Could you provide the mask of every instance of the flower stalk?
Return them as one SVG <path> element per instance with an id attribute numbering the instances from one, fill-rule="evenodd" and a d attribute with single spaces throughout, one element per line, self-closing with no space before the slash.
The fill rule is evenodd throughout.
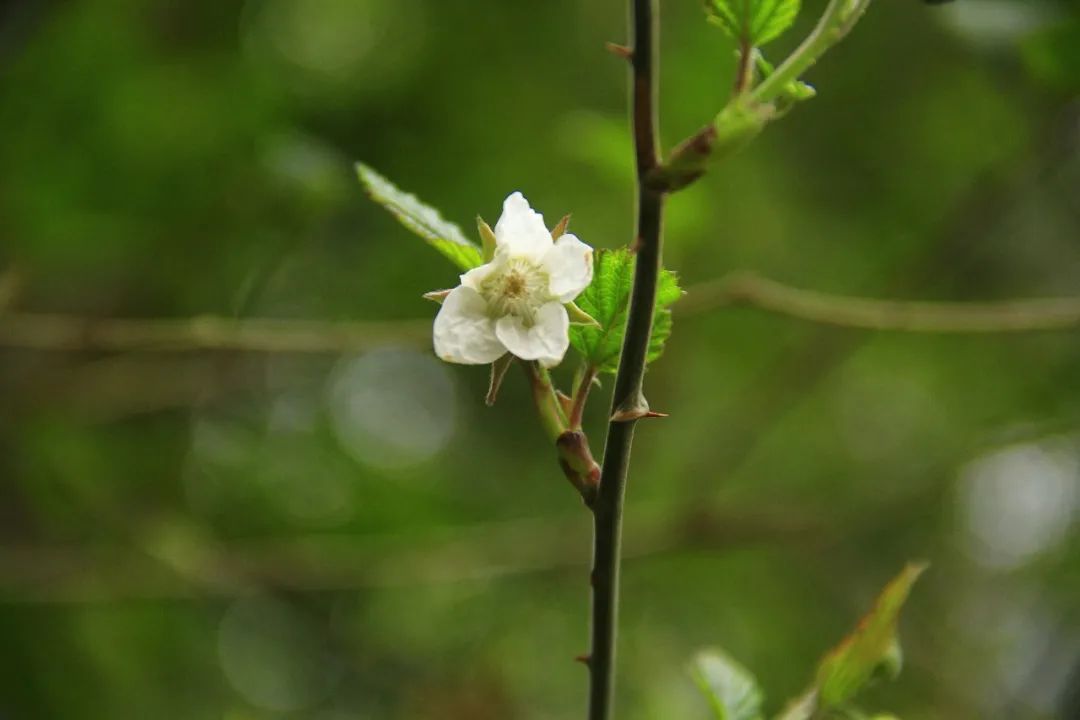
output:
<path id="1" fill-rule="evenodd" d="M 535 407 L 545 432 L 553 443 L 567 430 L 567 420 L 549 375 L 548 371 L 535 362 L 521 362 L 529 380 Z"/>

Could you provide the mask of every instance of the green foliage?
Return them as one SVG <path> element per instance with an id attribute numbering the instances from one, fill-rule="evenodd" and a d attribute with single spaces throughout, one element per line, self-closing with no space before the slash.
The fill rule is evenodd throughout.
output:
<path id="1" fill-rule="evenodd" d="M 793 24 L 800 9 L 800 0 L 705 0 L 705 9 L 709 22 L 720 27 L 734 39 L 752 46 L 761 46 L 776 38 Z"/>
<path id="2" fill-rule="evenodd" d="M 594 255 L 594 274 L 592 282 L 575 300 L 576 306 L 597 321 L 597 325 L 573 325 L 570 329 L 571 344 L 584 358 L 585 362 L 603 372 L 612 373 L 616 372 L 627 316 L 628 305 L 633 281 L 635 255 L 626 248 L 614 250 L 597 250 Z M 651 362 L 659 357 L 672 328 L 671 305 L 683 295 L 675 274 L 666 270 L 661 270 L 657 291 L 656 304 L 647 360 Z"/>
<path id="3" fill-rule="evenodd" d="M 900 574 L 887 585 L 878 598 L 873 609 L 862 619 L 854 631 L 822 660 L 816 678 L 819 701 L 823 707 L 833 707 L 842 705 L 851 699 L 874 678 L 880 675 L 895 679 L 901 668 L 901 653 L 897 635 L 898 617 L 914 583 L 927 567 L 924 563 L 909 563 Z"/>
<path id="4" fill-rule="evenodd" d="M 356 167 L 359 178 L 371 198 L 389 211 L 407 228 L 422 238 L 461 269 L 468 270 L 483 264 L 483 253 L 480 247 L 468 240 L 458 226 L 444 219 L 437 210 L 423 203 L 415 196 L 401 190 L 373 169 L 361 163 L 357 163 Z"/>
<path id="5" fill-rule="evenodd" d="M 841 712 L 844 717 L 861 718 L 865 716 L 847 704 L 871 681 L 878 676 L 897 677 L 901 666 L 901 653 L 897 635 L 898 617 L 914 583 L 927 567 L 925 563 L 910 563 L 881 592 L 872 610 L 860 620 L 853 632 L 825 656 L 819 665 L 813 685 L 787 705 L 777 720 L 812 720 Z M 692 666 L 693 677 L 708 698 L 719 720 L 755 720 L 760 717 L 761 694 L 752 675 L 738 663 L 719 651 L 709 650 L 698 654 Z M 874 718 L 889 719 L 890 715 L 878 715 Z"/>
<path id="6" fill-rule="evenodd" d="M 581 239 L 630 236 L 632 164 L 617 65 L 590 51 L 622 24 L 623 6 L 474 0 L 465 12 L 438 0 L 204 2 L 83 0 L 64 3 L 5 3 L 0 81 L 0 276 L 14 267 L 23 288 L 9 309 L 144 317 L 212 314 L 389 320 L 383 342 L 413 348 L 360 363 L 328 354 L 0 353 L 0 437 L 6 518 L 0 576 L 0 716 L 25 720 L 372 718 L 379 720 L 579 719 L 584 670 L 566 660 L 584 647 L 585 588 L 560 568 L 589 532 L 529 413 L 512 411 L 529 390 L 513 366 L 495 410 L 476 408 L 488 377 L 424 358 L 433 309 L 420 301 L 408 267 L 418 259 L 461 272 L 387 222 L 392 241 L 358 243 L 355 154 L 444 211 L 472 241 L 475 211 L 494 223 L 504 193 L 520 188 L 543 207 L 572 206 Z M 821 656 L 824 619 L 842 617 L 851 599 L 834 588 L 869 587 L 903 545 L 950 557 L 950 572 L 936 575 L 934 618 L 962 617 L 985 582 L 1004 585 L 993 613 L 1052 626 L 1075 615 L 1080 584 L 1080 541 L 1075 530 L 1003 572 L 982 564 L 1002 538 L 971 533 L 969 509 L 988 500 L 956 470 L 978 453 L 1019 441 L 1029 462 L 1071 462 L 1080 403 L 1080 333 L 955 338 L 833 331 L 748 309 L 728 308 L 679 319 L 679 348 L 650 369 L 650 399 L 674 417 L 646 426 L 648 450 L 633 463 L 625 543 L 645 558 L 627 566 L 618 720 L 694 720 L 712 715 L 702 698 L 694 716 L 671 681 L 702 643 L 731 637 L 765 689 L 767 710 L 814 678 L 789 658 Z M 685 285 L 746 267 L 802 287 L 957 299 L 1075 291 L 1080 215 L 1074 212 L 1079 165 L 1071 147 L 1065 95 L 1001 59 L 1008 48 L 957 41 L 953 24 L 914 0 L 881 1 L 859 25 L 857 41 L 803 78 L 830 90 L 818 105 L 668 204 L 665 258 Z M 942 621 L 932 627 L 934 645 L 949 651 L 889 690 L 886 708 L 905 720 L 985 718 L 987 665 L 1014 661 L 1007 627 Z M 669 142 L 705 121 L 703 101 L 726 91 L 726 73 L 707 66 L 692 37 L 728 44 L 693 1 L 661 3 L 664 122 Z M 268 593 L 311 622 L 337 658 L 310 665 L 309 637 L 269 623 L 252 626 L 245 684 L 223 672 L 220 628 L 235 594 Z M 156 545 L 160 521 L 192 523 L 214 547 L 190 551 L 211 563 L 186 579 L 137 548 Z M 290 713 L 261 707 L 251 683 L 288 693 L 316 667 L 342 682 L 328 698 Z M 418 465 L 383 467 L 378 457 L 412 458 L 444 407 L 453 410 L 451 443 Z M 362 425 L 354 396 L 394 401 Z M 718 555 L 701 549 L 733 536 L 761 539 Z M 762 48 L 778 65 L 797 30 Z M 1061 493 L 1060 484 L 1034 472 L 1026 490 Z M 817 539 L 823 524 L 846 544 L 843 553 Z M 483 62 L 461 40 L 484 34 Z M 602 421 L 604 395 L 593 394 L 590 420 Z M 1024 508 L 995 505 L 1003 526 Z M 958 253 L 982 271 L 957 272 Z M 1014 10 L 1050 4 L 1009 0 Z"/>
<path id="7" fill-rule="evenodd" d="M 1080 86 L 1080 16 L 1071 18 L 1065 22 L 1035 33 L 1023 42 L 1021 49 L 1024 62 L 1030 73 L 1039 80 L 1049 86 L 1065 92 L 1076 91 Z"/>
<path id="8" fill-rule="evenodd" d="M 712 649 L 698 653 L 692 664 L 691 671 L 696 683 L 708 699 L 717 720 L 760 720 L 762 700 L 761 692 L 753 675 L 745 668 L 720 650 Z"/>

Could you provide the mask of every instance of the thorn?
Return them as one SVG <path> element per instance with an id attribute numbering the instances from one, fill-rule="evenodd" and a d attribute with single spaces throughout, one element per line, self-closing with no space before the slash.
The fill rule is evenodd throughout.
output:
<path id="1" fill-rule="evenodd" d="M 582 664 L 587 667 L 591 667 L 591 655 L 587 654 L 582 654 L 575 656 L 574 661 Z"/>
<path id="2" fill-rule="evenodd" d="M 628 249 L 630 253 L 634 254 L 638 253 L 642 246 L 642 240 L 640 236 L 636 236 L 631 244 L 630 244 Z"/>
<path id="3" fill-rule="evenodd" d="M 670 417 L 668 413 L 657 412 L 650 410 L 644 414 L 643 418 L 665 418 Z"/>
<path id="4" fill-rule="evenodd" d="M 564 234 L 565 234 L 572 215 L 568 214 L 563 217 L 551 231 L 552 241 L 556 240 Z"/>
<path id="5" fill-rule="evenodd" d="M 633 58 L 633 51 L 627 46 L 611 42 L 605 42 L 605 49 L 612 54 L 624 59 L 629 60 Z"/>
<path id="6" fill-rule="evenodd" d="M 635 397 L 626 399 L 618 405 L 610 419 L 611 422 L 628 422 L 637 420 L 649 416 L 650 411 L 648 402 L 640 392 Z"/>

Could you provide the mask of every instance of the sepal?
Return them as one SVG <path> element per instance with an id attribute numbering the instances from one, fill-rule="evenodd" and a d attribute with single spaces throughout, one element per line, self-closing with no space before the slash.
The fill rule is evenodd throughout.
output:
<path id="1" fill-rule="evenodd" d="M 602 327 L 598 321 L 579 307 L 575 302 L 565 303 L 566 309 L 572 325 L 579 325 L 600 328 Z"/>
<path id="2" fill-rule="evenodd" d="M 485 404 L 490 407 L 495 404 L 499 390 L 507 372 L 514 359 L 513 355 L 507 353 L 495 361 L 491 366 L 491 372 L 488 391 L 485 400 Z"/>
<path id="3" fill-rule="evenodd" d="M 491 227 L 479 216 L 477 216 L 477 227 L 482 243 L 482 256 L 485 263 L 491 261 L 494 257 L 497 247 L 497 243 L 495 234 Z"/>
<path id="4" fill-rule="evenodd" d="M 429 300 L 441 305 L 447 297 L 452 291 L 451 289 L 444 289 L 442 290 L 430 291 L 422 295 L 423 299 Z"/>

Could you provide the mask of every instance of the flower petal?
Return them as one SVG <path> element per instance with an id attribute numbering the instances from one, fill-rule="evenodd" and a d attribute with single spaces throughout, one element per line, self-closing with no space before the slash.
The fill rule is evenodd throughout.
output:
<path id="1" fill-rule="evenodd" d="M 564 234 L 544 256 L 543 264 L 549 275 L 549 287 L 551 294 L 561 302 L 570 302 L 590 284 L 593 274 L 593 249 L 572 234 Z"/>
<path id="2" fill-rule="evenodd" d="M 499 266 L 501 262 L 501 258 L 499 262 L 493 261 L 476 267 L 459 276 L 461 285 L 475 290 L 479 291 L 481 285 Z"/>
<path id="3" fill-rule="evenodd" d="M 433 336 L 435 352 L 444 361 L 465 364 L 488 364 L 505 354 L 506 349 L 495 335 L 494 322 L 487 314 L 486 302 L 474 289 L 465 286 L 458 286 L 446 297 L 434 321 Z"/>
<path id="4" fill-rule="evenodd" d="M 545 367 L 553 367 L 561 362 L 569 346 L 569 319 L 565 308 L 559 302 L 552 302 L 541 306 L 537 312 L 534 324 L 527 328 L 520 317 L 509 315 L 499 318 L 495 325 L 495 333 L 504 346 L 515 356 L 528 360 L 537 360 Z"/>
<path id="5" fill-rule="evenodd" d="M 528 202 L 520 192 L 514 192 L 504 201 L 502 214 L 495 227 L 497 247 L 507 249 L 512 255 L 526 255 L 541 258 L 552 246 L 551 234 L 544 224 L 542 215 L 532 210 Z"/>

